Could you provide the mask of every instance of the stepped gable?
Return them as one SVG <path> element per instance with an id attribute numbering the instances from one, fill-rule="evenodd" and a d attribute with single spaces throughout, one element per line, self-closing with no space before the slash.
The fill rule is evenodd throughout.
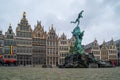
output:
<path id="1" fill-rule="evenodd" d="M 26 12 L 23 12 L 23 15 L 21 21 L 20 19 L 20 23 L 18 23 L 18 28 L 17 26 L 16 31 L 22 31 L 20 30 L 28 31 L 32 32 L 31 26 L 28 22 L 27 18 L 26 17 Z"/>
<path id="2" fill-rule="evenodd" d="M 59 39 L 66 40 L 67 40 L 66 35 L 63 33 Z"/>

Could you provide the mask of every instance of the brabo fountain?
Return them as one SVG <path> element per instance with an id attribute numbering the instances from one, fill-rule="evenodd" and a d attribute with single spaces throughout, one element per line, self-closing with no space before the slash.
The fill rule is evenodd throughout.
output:
<path id="1" fill-rule="evenodd" d="M 74 52 L 76 53 L 83 54 L 83 49 L 81 44 L 83 35 L 84 35 L 84 31 L 81 32 L 80 28 L 79 27 L 80 22 L 80 18 L 83 18 L 82 13 L 85 11 L 82 10 L 79 14 L 77 19 L 74 21 L 72 21 L 70 22 L 76 24 L 77 22 L 77 25 L 74 29 L 72 33 L 76 40 L 74 45 L 75 51 Z"/>
<path id="2" fill-rule="evenodd" d="M 83 34 L 84 36 L 84 31 L 81 32 L 79 25 L 80 25 L 80 19 L 84 17 L 82 15 L 84 11 L 83 10 L 78 14 L 78 18 L 74 21 L 71 21 L 71 23 L 77 24 L 75 28 L 74 28 L 72 33 L 75 38 L 76 42 L 75 40 L 74 46 L 74 50 L 72 54 L 71 52 L 70 55 L 66 56 L 65 59 L 65 63 L 63 65 L 59 65 L 60 68 L 81 68 L 96 67 L 111 67 L 111 65 L 107 63 L 103 62 L 99 60 L 99 61 L 95 59 L 94 55 L 92 54 L 94 53 L 85 53 L 81 43 L 82 42 Z"/>

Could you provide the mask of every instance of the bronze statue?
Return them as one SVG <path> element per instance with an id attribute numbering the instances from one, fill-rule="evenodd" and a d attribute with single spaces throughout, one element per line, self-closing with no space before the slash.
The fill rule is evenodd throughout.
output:
<path id="1" fill-rule="evenodd" d="M 77 26 L 80 24 L 80 18 L 83 18 L 82 13 L 85 11 L 83 10 L 78 14 L 78 18 L 75 21 L 71 21 L 71 23 L 77 23 Z M 78 23 L 77 23 L 78 22 Z"/>
<path id="2" fill-rule="evenodd" d="M 77 22 L 77 25 L 74 29 L 72 33 L 76 40 L 74 45 L 75 51 L 74 52 L 81 54 L 83 54 L 83 51 L 85 50 L 83 50 L 81 42 L 82 42 L 82 38 L 84 34 L 84 31 L 81 32 L 80 27 L 79 29 L 80 19 L 81 18 L 83 17 L 82 14 L 84 11 L 82 10 L 79 14 L 77 19 L 75 20 L 77 21 L 72 21 L 70 22 L 76 24 Z"/>

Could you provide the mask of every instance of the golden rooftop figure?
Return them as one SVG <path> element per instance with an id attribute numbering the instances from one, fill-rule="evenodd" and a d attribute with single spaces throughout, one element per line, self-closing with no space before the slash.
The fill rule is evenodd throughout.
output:
<path id="1" fill-rule="evenodd" d="M 26 17 L 26 12 L 24 10 L 23 15 L 23 17 Z"/>

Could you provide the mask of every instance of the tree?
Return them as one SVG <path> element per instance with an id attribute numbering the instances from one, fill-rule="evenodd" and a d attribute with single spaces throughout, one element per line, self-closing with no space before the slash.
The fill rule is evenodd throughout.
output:
<path id="1" fill-rule="evenodd" d="M 69 52 L 71 53 L 75 52 L 75 50 L 74 46 L 70 46 L 70 48 Z"/>

